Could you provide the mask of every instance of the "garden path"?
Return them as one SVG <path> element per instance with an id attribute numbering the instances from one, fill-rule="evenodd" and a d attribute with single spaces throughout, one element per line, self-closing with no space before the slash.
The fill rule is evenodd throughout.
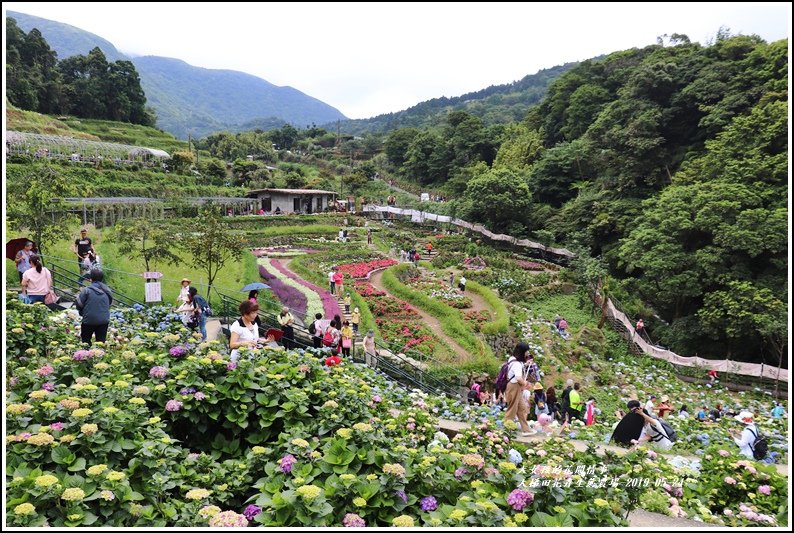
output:
<path id="1" fill-rule="evenodd" d="M 425 324 L 437 337 L 446 342 L 449 347 L 460 357 L 459 361 L 464 362 L 470 360 L 470 354 L 453 339 L 446 334 L 442 329 L 440 321 L 419 308 L 412 306 L 422 318 Z M 371 284 L 380 290 L 384 291 L 388 295 L 399 300 L 400 299 L 391 294 L 383 285 L 381 278 L 384 271 L 382 270 L 372 275 L 369 280 Z"/>

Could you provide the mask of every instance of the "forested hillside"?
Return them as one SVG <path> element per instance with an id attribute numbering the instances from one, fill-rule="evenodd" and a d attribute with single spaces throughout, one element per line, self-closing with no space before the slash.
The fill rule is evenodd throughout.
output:
<path id="1" fill-rule="evenodd" d="M 730 36 L 720 31 L 715 42 L 706 47 L 677 34 L 667 43 L 613 53 L 603 59 L 584 61 L 552 83 L 541 105 L 531 108 L 522 122 L 498 129 L 488 128 L 476 117 L 452 113 L 441 131 L 401 128 L 391 133 L 385 144 L 389 164 L 402 177 L 460 196 L 447 210 L 484 223 L 495 230 L 528 235 L 550 243 L 577 244 L 603 262 L 620 291 L 641 296 L 651 308 L 645 309 L 636 301 L 636 311 L 659 315 L 650 321 L 656 338 L 682 353 L 747 359 L 762 353 L 775 365 L 785 343 L 787 284 L 788 66 L 787 41 L 767 43 L 755 36 Z"/>
<path id="2" fill-rule="evenodd" d="M 368 119 L 350 120 L 343 121 L 340 125 L 341 131 L 349 134 L 360 135 L 364 133 L 387 133 L 398 128 L 419 128 L 438 127 L 444 124 L 447 113 L 455 111 L 463 111 L 479 118 L 486 124 L 504 124 L 520 120 L 525 116 L 527 107 L 537 103 L 543 98 L 550 83 L 575 66 L 578 63 L 567 63 L 563 65 L 541 70 L 518 81 L 509 84 L 497 85 L 456 97 L 441 97 L 422 102 L 405 110 L 376 116 Z M 327 124 L 326 128 L 334 130 L 336 124 Z"/>

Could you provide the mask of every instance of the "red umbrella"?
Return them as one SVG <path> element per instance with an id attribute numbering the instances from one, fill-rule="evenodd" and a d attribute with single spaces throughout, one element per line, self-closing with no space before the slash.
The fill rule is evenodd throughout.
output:
<path id="1" fill-rule="evenodd" d="M 14 260 L 18 252 L 24 248 L 26 242 L 33 242 L 27 238 L 18 238 L 9 241 L 6 245 L 6 258 L 9 259 Z M 33 244 L 33 252 L 37 251 L 37 248 L 35 242 Z"/>
<path id="2" fill-rule="evenodd" d="M 265 337 L 266 338 L 272 335 L 274 338 L 276 342 L 280 341 L 283 335 L 283 331 L 278 329 L 277 329 L 272 328 L 267 330 Z"/>

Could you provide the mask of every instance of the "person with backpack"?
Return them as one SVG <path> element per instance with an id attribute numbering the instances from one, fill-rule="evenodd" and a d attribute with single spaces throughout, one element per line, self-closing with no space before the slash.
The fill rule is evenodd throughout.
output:
<path id="1" fill-rule="evenodd" d="M 203 297 L 197 294 L 198 290 L 194 287 L 190 287 L 188 293 L 188 302 L 193 308 L 191 324 L 192 323 L 196 325 L 192 327 L 198 326 L 200 332 L 202 336 L 202 342 L 207 340 L 206 322 L 210 312 L 209 304 L 207 302 Z"/>
<path id="2" fill-rule="evenodd" d="M 91 285 L 82 289 L 74 303 L 82 318 L 81 329 L 81 341 L 91 346 L 92 336 L 96 335 L 97 342 L 105 342 L 110 318 L 110 307 L 113 301 L 111 289 L 103 282 L 104 276 L 102 270 L 95 269 L 90 272 Z"/>
<path id="3" fill-rule="evenodd" d="M 645 410 L 635 407 L 632 411 L 641 416 L 644 420 L 644 425 L 636 444 L 640 445 L 646 441 L 663 451 L 667 451 L 672 447 L 673 441 L 661 421 L 649 415 Z"/>
<path id="4" fill-rule="evenodd" d="M 467 396 L 467 400 L 469 405 L 481 405 L 480 396 L 481 386 L 479 382 L 474 382 L 471 387 L 469 391 Z"/>
<path id="5" fill-rule="evenodd" d="M 512 356 L 507 369 L 507 383 L 505 395 L 508 407 L 505 416 L 505 421 L 513 421 L 517 416 L 522 432 L 522 436 L 531 436 L 530 429 L 527 420 L 527 411 L 522 401 L 522 390 L 527 382 L 524 376 L 524 365 L 529 351 L 529 347 L 527 343 L 522 341 L 517 344 L 512 352 Z"/>
<path id="6" fill-rule="evenodd" d="M 328 327 L 324 331 L 322 343 L 324 347 L 329 347 L 335 355 L 339 350 L 339 346 L 341 339 L 341 334 L 337 324 L 336 320 L 332 320 Z"/>
<path id="7" fill-rule="evenodd" d="M 322 315 L 321 313 L 315 313 L 315 320 L 311 322 L 308 328 L 308 333 L 312 335 L 313 347 L 316 348 L 321 348 L 323 335 L 325 328 L 323 324 Z"/>
<path id="8" fill-rule="evenodd" d="M 561 402 L 560 417 L 563 422 L 569 421 L 570 399 L 570 394 L 573 389 L 574 382 L 571 378 L 566 381 L 566 386 L 563 391 L 561 397 Z"/>
<path id="9" fill-rule="evenodd" d="M 739 453 L 749 459 L 763 460 L 766 456 L 768 451 L 768 444 L 766 438 L 762 437 L 754 422 L 754 413 L 747 411 L 743 411 L 734 418 L 745 425 L 740 435 L 736 429 L 728 430 L 739 448 Z"/>

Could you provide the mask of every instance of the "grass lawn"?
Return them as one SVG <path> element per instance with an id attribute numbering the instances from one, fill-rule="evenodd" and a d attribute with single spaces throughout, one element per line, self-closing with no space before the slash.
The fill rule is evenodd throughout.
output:
<path id="1" fill-rule="evenodd" d="M 101 259 L 106 281 L 111 288 L 139 301 L 144 302 L 144 281 L 141 274 L 144 270 L 143 260 L 133 260 L 119 254 L 110 229 L 89 229 L 89 235 Z M 181 288 L 180 281 L 183 277 L 189 278 L 202 295 L 206 295 L 207 285 L 206 273 L 187 263 L 188 259 L 183 252 L 178 252 L 183 262 L 177 266 L 163 263 L 157 265 L 157 270 L 165 275 L 161 279 L 162 294 L 164 303 L 174 304 Z M 226 292 L 235 293 L 246 284 L 260 280 L 255 257 L 246 251 L 241 260 L 228 263 L 218 274 L 213 285 Z M 75 227 L 71 238 L 59 242 L 48 252 L 52 257 L 44 260 L 47 267 L 55 266 L 74 273 L 78 272 L 75 254 L 71 250 L 72 244 L 79 234 L 79 229 Z M 7 286 L 20 286 L 13 261 L 6 259 L 7 271 L 6 276 Z M 261 291 L 260 296 L 260 304 L 274 297 L 267 291 Z M 26 235 L 18 233 L 9 233 L 8 240 Z"/>

